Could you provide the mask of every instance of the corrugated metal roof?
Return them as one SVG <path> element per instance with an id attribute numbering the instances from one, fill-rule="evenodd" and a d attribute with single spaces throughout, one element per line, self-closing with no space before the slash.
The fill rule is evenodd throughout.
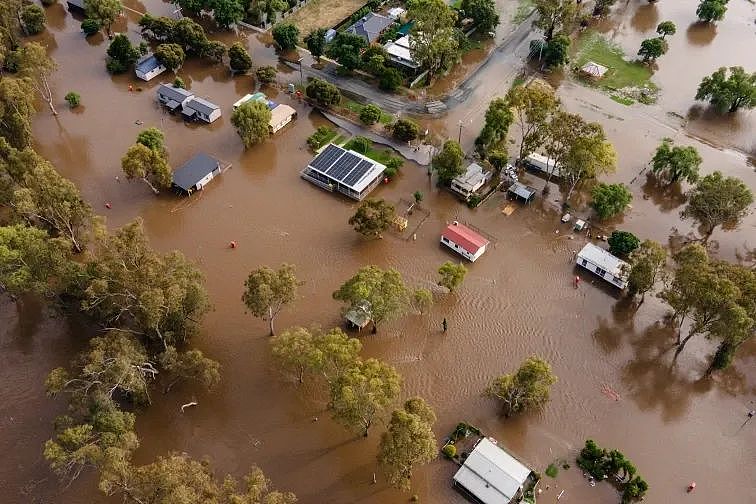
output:
<path id="1" fill-rule="evenodd" d="M 269 123 L 271 126 L 275 126 L 287 118 L 296 114 L 296 110 L 293 108 L 285 104 L 280 104 L 271 109 L 271 119 Z"/>
<path id="2" fill-rule="evenodd" d="M 173 173 L 173 181 L 176 186 L 188 192 L 203 178 L 210 173 L 218 168 L 219 162 L 215 159 L 204 153 L 199 153 L 192 158 Z"/>
<path id="3" fill-rule="evenodd" d="M 481 248 L 489 244 L 489 240 L 485 238 L 471 229 L 461 224 L 458 223 L 449 225 L 441 235 L 464 249 L 464 250 L 473 255 L 477 253 Z"/>
<path id="4" fill-rule="evenodd" d="M 482 438 L 467 458 L 454 477 L 455 482 L 462 486 L 485 504 L 496 504 L 509 503 L 528 478 L 531 470 L 487 438 Z"/>
<path id="5" fill-rule="evenodd" d="M 170 99 L 178 102 L 182 102 L 188 98 L 193 97 L 193 93 L 190 92 L 182 88 L 177 88 L 170 85 L 160 84 L 157 90 L 158 96 L 164 96 Z"/>
<path id="6" fill-rule="evenodd" d="M 161 66 L 161 63 L 155 55 L 150 54 L 143 57 L 137 62 L 135 67 L 136 71 L 145 73 L 145 74 Z"/>
<path id="7" fill-rule="evenodd" d="M 476 163 L 472 163 L 467 168 L 465 173 L 453 179 L 453 183 L 454 183 L 467 190 L 472 191 L 486 181 L 486 175 L 482 166 Z"/>
<path id="8" fill-rule="evenodd" d="M 193 109 L 204 114 L 209 116 L 212 112 L 218 109 L 219 107 L 213 103 L 198 97 L 193 97 L 185 106 Z"/>
<path id="9" fill-rule="evenodd" d="M 535 197 L 535 190 L 519 182 L 516 182 L 509 187 L 508 191 L 528 201 Z"/>
<path id="10" fill-rule="evenodd" d="M 628 275 L 629 267 L 628 263 L 618 258 L 602 248 L 592 243 L 587 243 L 579 253 L 577 258 L 585 259 L 593 264 L 610 273 L 614 276 L 620 278 L 624 278 Z"/>

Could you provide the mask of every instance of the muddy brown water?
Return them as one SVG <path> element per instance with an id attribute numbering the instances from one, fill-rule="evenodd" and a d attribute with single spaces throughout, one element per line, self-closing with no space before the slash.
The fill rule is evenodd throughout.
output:
<path id="1" fill-rule="evenodd" d="M 395 202 L 421 189 L 431 216 L 417 232 L 417 242 L 388 235 L 381 241 L 363 241 L 346 223 L 356 203 L 317 189 L 298 177 L 310 156 L 303 141 L 324 118 L 279 94 L 299 111 L 299 120 L 272 140 L 245 152 L 229 121 L 230 105 L 254 86 L 252 78 L 231 79 L 225 69 L 191 61 L 180 71 L 194 92 L 222 105 L 224 116 L 213 125 L 186 125 L 154 105 L 155 83 L 138 83 L 129 75 L 111 78 L 104 70 L 104 41 L 84 41 L 75 21 L 58 9 L 45 36 L 60 67 L 54 79 L 61 115 L 54 119 L 42 108 L 34 124 L 39 150 L 80 187 L 85 198 L 115 227 L 141 215 L 153 244 L 160 250 L 180 249 L 204 270 L 214 309 L 206 318 L 198 346 L 223 364 L 223 383 L 210 395 L 189 386 L 177 387 L 137 417 L 142 445 L 135 457 L 142 463 L 174 449 L 212 458 L 219 473 L 242 475 L 251 464 L 259 464 L 277 487 L 294 491 L 303 503 L 404 503 L 409 496 L 372 482 L 375 449 L 382 427 L 376 426 L 368 439 L 356 438 L 331 421 L 318 391 L 288 383 L 273 369 L 268 352 L 266 324 L 244 313 L 240 295 L 248 270 L 263 264 L 294 263 L 304 284 L 297 302 L 277 319 L 277 328 L 315 323 L 328 327 L 340 324 L 339 307 L 330 294 L 363 264 L 397 267 L 411 285 L 433 288 L 438 264 L 453 257 L 438 245 L 439 230 L 453 219 L 468 221 L 495 237 L 495 246 L 473 265 L 461 290 L 452 296 L 437 291 L 437 303 L 427 315 L 411 314 L 362 338 L 365 356 L 378 356 L 395 366 L 404 377 L 404 396 L 423 395 L 440 417 L 435 430 L 440 439 L 460 420 L 469 421 L 496 438 L 539 471 L 560 457 L 574 466 L 543 482 L 542 502 L 553 502 L 564 488 L 563 502 L 615 503 L 618 499 L 607 483 L 590 488 L 574 465 L 574 455 L 587 437 L 625 452 L 652 486 L 646 503 L 752 502 L 756 496 L 752 471 L 756 423 L 740 427 L 756 396 L 756 344 L 746 345 L 732 368 L 710 381 L 700 379 L 714 345 L 693 340 L 675 368 L 669 368 L 672 333 L 659 323 L 666 309 L 650 297 L 637 313 L 609 289 L 585 274 L 580 290 L 572 289 L 571 251 L 583 245 L 584 237 L 570 238 L 569 228 L 558 223 L 553 194 L 504 217 L 500 194 L 472 212 L 429 182 L 424 168 L 407 164 L 399 178 L 373 194 Z M 65 409 L 62 401 L 45 398 L 42 382 L 50 368 L 68 363 L 94 331 L 26 299 L 18 305 L 3 297 L 0 307 L 0 448 L 6 455 L 0 467 L 2 502 L 105 503 L 91 474 L 62 489 L 41 458 L 41 444 L 50 436 L 52 419 Z M 678 220 L 677 197 L 665 198 L 639 172 L 663 135 L 697 146 L 705 159 L 704 172 L 720 169 L 739 176 L 756 189 L 756 175 L 741 153 L 688 137 L 681 124 L 654 110 L 622 106 L 591 90 L 566 83 L 559 89 L 567 108 L 603 123 L 620 156 L 619 171 L 609 179 L 628 183 L 635 194 L 634 209 L 616 226 L 666 242 L 676 227 L 683 236 L 693 229 Z M 174 168 L 200 150 L 217 156 L 234 166 L 190 200 L 167 194 L 155 198 L 144 184 L 120 180 L 120 158 L 142 127 L 163 128 Z M 560 379 L 544 412 L 505 420 L 494 402 L 479 396 L 487 383 L 533 353 L 548 358 Z M 425 503 L 464 503 L 449 485 L 455 467 L 441 459 L 416 472 L 413 489 Z M 735 231 L 714 233 L 717 255 L 731 260 L 756 245 L 753 215 Z M 245 34 L 256 62 L 275 62 L 275 54 L 252 34 Z M 60 98 L 71 88 L 82 94 L 84 110 L 68 111 Z M 456 134 L 458 111 L 451 112 L 444 127 Z M 170 12 L 170 4 L 144 2 L 154 12 Z M 195 397 L 200 405 L 181 414 L 178 407 Z M 622 397 L 616 402 L 601 392 L 609 386 Z M 691 479 L 699 484 L 694 494 L 684 494 Z M 445 336 L 439 329 L 444 316 L 451 325 Z M 525 181 L 539 187 L 542 181 L 528 174 Z M 128 83 L 141 86 L 143 91 L 128 92 Z M 234 251 L 227 247 L 232 239 L 240 244 Z M 726 32 L 726 20 L 713 43 Z"/>

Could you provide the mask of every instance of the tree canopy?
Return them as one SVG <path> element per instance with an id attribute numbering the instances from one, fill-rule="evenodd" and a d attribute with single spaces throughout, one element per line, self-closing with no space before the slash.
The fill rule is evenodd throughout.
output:
<path id="1" fill-rule="evenodd" d="M 591 206 L 596 212 L 600 219 L 604 220 L 623 213 L 632 200 L 632 194 L 624 184 L 612 184 L 598 183 L 593 188 L 591 192 L 592 197 Z"/>
<path id="2" fill-rule="evenodd" d="M 256 100 L 248 100 L 236 108 L 233 112 L 231 118 L 231 122 L 244 144 L 245 148 L 248 148 L 267 139 L 270 134 L 270 122 L 272 115 L 271 111 L 267 104 Z"/>
<path id="3" fill-rule="evenodd" d="M 180 69 L 184 62 L 185 58 L 185 54 L 183 49 L 180 45 L 173 43 L 167 43 L 165 44 L 161 44 L 157 46 L 154 52 L 155 57 L 169 70 L 175 73 L 176 71 Z"/>
<path id="4" fill-rule="evenodd" d="M 640 244 L 640 240 L 632 233 L 627 231 L 614 230 L 608 239 L 608 244 L 612 254 L 625 257 L 638 248 Z"/>
<path id="5" fill-rule="evenodd" d="M 46 19 L 44 10 L 39 6 L 35 4 L 28 4 L 21 9 L 21 19 L 26 30 L 29 35 L 36 35 L 42 32 L 45 27 Z"/>
<path id="6" fill-rule="evenodd" d="M 667 52 L 667 45 L 663 38 L 657 37 L 643 40 L 637 55 L 643 59 L 644 62 L 650 61 L 654 61 Z"/>
<path id="7" fill-rule="evenodd" d="M 345 69 L 349 71 L 355 70 L 362 65 L 362 61 L 360 53 L 367 45 L 366 41 L 362 36 L 346 32 L 339 32 L 328 45 L 325 52 Z"/>
<path id="8" fill-rule="evenodd" d="M 354 215 L 350 217 L 348 223 L 354 227 L 355 231 L 368 237 L 378 238 L 382 237 L 382 233 L 391 225 L 395 216 L 395 211 L 394 206 L 382 199 L 368 199 L 361 203 Z"/>
<path id="9" fill-rule="evenodd" d="M 708 101 L 718 111 L 722 113 L 727 112 L 733 113 L 742 108 L 750 109 L 756 106 L 756 72 L 749 74 L 741 66 L 729 67 L 729 77 L 727 68 L 721 67 L 711 75 L 704 78 L 698 88 L 694 99 Z"/>
<path id="10" fill-rule="evenodd" d="M 236 42 L 230 46 L 228 50 L 229 61 L 229 65 L 233 73 L 245 73 L 252 68 L 252 59 L 244 45 L 239 42 Z"/>
<path id="11" fill-rule="evenodd" d="M 676 32 L 676 25 L 671 21 L 663 21 L 657 25 L 656 33 L 660 35 L 663 40 L 667 35 L 674 35 Z"/>
<path id="12" fill-rule="evenodd" d="M 682 147 L 673 145 L 673 141 L 669 138 L 665 138 L 657 149 L 652 159 L 652 171 L 668 181 L 668 185 L 674 183 L 682 179 L 694 184 L 698 179 L 698 175 L 699 169 L 702 159 L 695 148 L 691 146 Z"/>
<path id="13" fill-rule="evenodd" d="M 171 186 L 172 182 L 172 172 L 165 158 L 159 150 L 153 150 L 140 143 L 136 143 L 129 148 L 121 161 L 122 170 L 126 175 L 127 179 L 139 179 L 149 186 L 155 194 L 159 193 L 159 188 L 167 188 Z"/>
<path id="14" fill-rule="evenodd" d="M 539 409 L 548 401 L 550 388 L 557 381 L 557 377 L 552 373 L 550 365 L 543 359 L 534 356 L 527 359 L 514 374 L 507 374 L 497 377 L 485 391 L 486 395 L 502 401 L 506 416 L 523 412 L 530 409 Z"/>
<path id="15" fill-rule="evenodd" d="M 727 4 L 729 0 L 701 0 L 696 10 L 696 14 L 700 20 L 708 22 L 718 21 L 724 18 L 727 8 Z"/>
<path id="16" fill-rule="evenodd" d="M 499 17 L 496 5 L 493 0 L 462 0 L 461 9 L 467 17 L 472 18 L 480 33 L 487 34 L 494 31 L 499 24 Z"/>
<path id="17" fill-rule="evenodd" d="M 459 35 L 456 27 L 457 19 L 457 13 L 442 0 L 411 0 L 408 4 L 408 17 L 414 20 L 410 42 L 413 57 L 417 63 L 429 72 L 430 79 L 440 71 L 449 68 L 460 56 Z"/>
<path id="18" fill-rule="evenodd" d="M 112 40 L 107 50 L 107 54 L 109 58 L 106 64 L 106 68 L 110 73 L 117 74 L 123 73 L 129 69 L 139 58 L 140 54 L 139 48 L 132 45 L 127 36 L 123 34 L 117 34 Z"/>
<path id="19" fill-rule="evenodd" d="M 341 100 L 341 94 L 337 87 L 327 81 L 319 79 L 312 79 L 307 86 L 305 91 L 307 96 L 315 101 L 319 106 L 328 107 L 339 104 Z"/>
<path id="20" fill-rule="evenodd" d="M 294 25 L 288 22 L 284 22 L 275 25 L 272 30 L 272 35 L 275 41 L 281 50 L 287 51 L 292 50 L 296 47 L 299 37 L 299 29 Z"/>
<path id="21" fill-rule="evenodd" d="M 632 252 L 630 256 L 630 261 L 631 267 L 628 280 L 629 293 L 632 295 L 640 295 L 641 299 L 639 305 L 643 303 L 645 298 L 645 294 L 651 290 L 656 284 L 658 280 L 662 280 L 666 278 L 665 271 L 667 256 L 667 252 L 661 244 L 651 240 L 644 240 L 637 249 Z"/>
<path id="22" fill-rule="evenodd" d="M 317 28 L 308 34 L 304 39 L 308 49 L 314 58 L 319 61 L 321 56 L 324 54 L 326 46 L 326 41 L 325 37 L 326 33 L 326 28 Z"/>
<path id="23" fill-rule="evenodd" d="M 526 86 L 516 86 L 509 91 L 507 99 L 513 113 L 513 120 L 519 128 L 521 138 L 518 159 L 522 159 L 537 150 L 545 143 L 548 130 L 547 126 L 552 114 L 559 109 L 559 100 L 555 95 L 553 90 L 546 82 L 535 81 Z"/>
<path id="24" fill-rule="evenodd" d="M 286 305 L 291 304 L 296 298 L 298 287 L 303 284 L 295 276 L 293 266 L 283 263 L 280 268 L 276 271 L 264 266 L 252 271 L 245 282 L 245 290 L 242 296 L 242 300 L 249 311 L 256 317 L 269 321 L 270 336 L 274 335 L 273 321 Z"/>
<path id="25" fill-rule="evenodd" d="M 736 177 L 724 177 L 720 171 L 715 172 L 702 178 L 688 196 L 688 204 L 681 214 L 684 219 L 691 218 L 699 223 L 703 231 L 705 241 L 709 239 L 714 230 L 720 226 L 726 229 L 731 229 L 737 226 L 742 219 L 748 212 L 750 207 L 754 200 L 753 194 L 746 184 Z"/>
<path id="26" fill-rule="evenodd" d="M 535 7 L 538 13 L 538 17 L 533 25 L 543 30 L 546 41 L 550 41 L 557 32 L 564 31 L 569 32 L 575 20 L 578 10 L 574 0 L 535 0 Z"/>
<path id="27" fill-rule="evenodd" d="M 438 283 L 438 285 L 446 288 L 451 292 L 455 291 L 463 282 L 467 272 L 467 268 L 461 263 L 455 263 L 451 261 L 446 261 L 439 267 L 438 272 L 440 276 Z"/>
<path id="28" fill-rule="evenodd" d="M 437 173 L 440 184 L 448 185 L 456 177 L 464 173 L 464 169 L 462 165 L 464 154 L 458 142 L 451 140 L 447 140 L 443 145 L 442 149 L 432 159 L 431 165 L 433 170 Z"/>
<path id="29" fill-rule="evenodd" d="M 368 266 L 360 269 L 355 276 L 345 282 L 338 290 L 333 293 L 333 298 L 348 303 L 350 308 L 364 301 L 370 304 L 369 313 L 375 331 L 380 323 L 396 318 L 404 314 L 409 307 L 410 293 L 400 273 L 394 269 L 382 270 L 376 266 Z"/>
<path id="30" fill-rule="evenodd" d="M 111 37 L 111 29 L 112 25 L 122 12 L 123 8 L 120 0 L 84 0 L 85 12 L 86 17 L 97 21 L 100 25 L 105 27 L 108 37 Z"/>
<path id="31" fill-rule="evenodd" d="M 503 98 L 496 98 L 490 102 L 485 115 L 485 123 L 478 137 L 476 138 L 475 143 L 480 153 L 485 155 L 490 148 L 499 148 L 501 143 L 505 141 L 509 128 L 513 122 L 514 118 L 510 105 L 507 99 Z"/>

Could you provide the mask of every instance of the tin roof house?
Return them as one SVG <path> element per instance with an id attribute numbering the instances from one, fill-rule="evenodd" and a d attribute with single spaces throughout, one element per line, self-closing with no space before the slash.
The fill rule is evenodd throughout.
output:
<path id="1" fill-rule="evenodd" d="M 200 97 L 193 96 L 184 105 L 182 111 L 183 117 L 188 120 L 201 120 L 208 123 L 211 123 L 221 117 L 221 110 L 219 106 Z"/>
<path id="2" fill-rule="evenodd" d="M 203 189 L 213 178 L 221 173 L 221 165 L 219 161 L 203 153 L 199 153 L 192 158 L 174 172 L 173 177 L 173 186 L 187 194 Z"/>
<path id="3" fill-rule="evenodd" d="M 137 77 L 145 81 L 149 81 L 167 70 L 165 66 L 160 62 L 156 56 L 152 54 L 148 54 L 138 60 L 135 66 L 135 72 Z"/>
<path id="4" fill-rule="evenodd" d="M 410 35 L 405 35 L 397 40 L 385 44 L 384 48 L 389 56 L 390 61 L 399 66 L 415 71 L 420 68 L 420 64 L 413 59 L 410 48 Z"/>
<path id="5" fill-rule="evenodd" d="M 276 133 L 296 118 L 297 114 L 296 110 L 290 106 L 285 104 L 276 104 L 271 111 L 271 118 L 269 122 L 270 133 Z"/>
<path id="6" fill-rule="evenodd" d="M 577 255 L 576 260 L 578 265 L 592 272 L 606 281 L 619 288 L 622 289 L 627 288 L 630 269 L 630 265 L 624 261 L 616 257 L 609 252 L 589 241 Z"/>
<path id="7" fill-rule="evenodd" d="M 339 192 L 351 198 L 359 201 L 365 198 L 382 181 L 385 166 L 355 151 L 347 150 L 333 144 L 329 144 L 302 170 L 301 177 L 317 186 L 332 192 Z"/>
<path id="8" fill-rule="evenodd" d="M 490 243 L 488 239 L 466 226 L 455 221 L 444 230 L 441 236 L 440 243 L 448 247 L 471 262 L 474 262 L 485 253 L 487 247 Z"/>
<path id="9" fill-rule="evenodd" d="M 347 28 L 346 32 L 360 36 L 370 44 L 376 41 L 384 30 L 385 30 L 394 23 L 394 20 L 388 17 L 371 12 Z"/>
<path id="10" fill-rule="evenodd" d="M 167 108 L 172 113 L 183 108 L 183 106 L 195 96 L 190 92 L 185 89 L 175 87 L 171 85 L 164 84 L 160 84 L 157 90 L 157 98 L 160 104 Z"/>
<path id="11" fill-rule="evenodd" d="M 453 191 L 465 198 L 469 199 L 471 195 L 481 188 L 492 178 L 493 172 L 489 171 L 485 171 L 483 167 L 476 163 L 472 163 L 467 168 L 465 173 L 453 179 L 450 186 Z"/>

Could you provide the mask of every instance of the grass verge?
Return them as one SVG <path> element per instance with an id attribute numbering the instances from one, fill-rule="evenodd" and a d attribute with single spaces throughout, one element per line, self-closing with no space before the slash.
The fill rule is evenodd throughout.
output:
<path id="1" fill-rule="evenodd" d="M 630 98 L 618 95 L 613 94 L 609 96 L 612 100 L 616 102 L 624 105 L 629 106 L 635 103 L 635 100 L 634 100 Z"/>
<path id="2" fill-rule="evenodd" d="M 341 106 L 358 116 L 364 107 L 364 105 L 349 99 L 344 98 L 342 101 Z M 391 124 L 395 118 L 391 114 L 381 111 L 379 122 L 383 124 Z"/>
<path id="3" fill-rule="evenodd" d="M 656 87 L 651 81 L 652 72 L 647 66 L 637 62 L 627 61 L 621 48 L 607 40 L 600 34 L 594 31 L 587 31 L 577 40 L 575 56 L 573 60 L 578 67 L 582 67 L 587 61 L 593 61 L 602 65 L 609 69 L 605 76 L 597 83 L 601 87 L 612 89 L 619 89 L 627 87 L 647 88 L 656 89 Z"/>

